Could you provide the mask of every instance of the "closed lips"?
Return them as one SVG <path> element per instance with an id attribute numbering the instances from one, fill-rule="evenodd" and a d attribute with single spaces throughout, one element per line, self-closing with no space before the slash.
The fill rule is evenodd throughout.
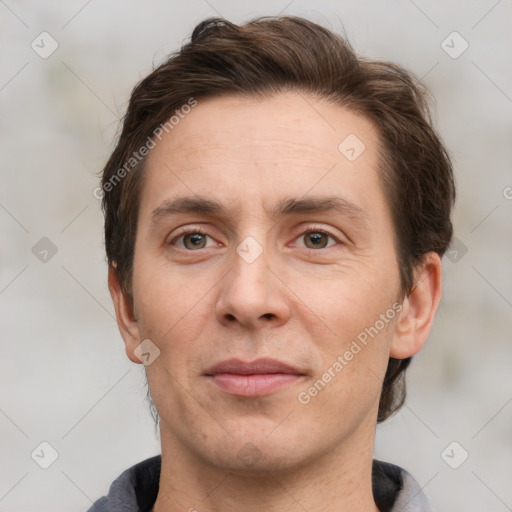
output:
<path id="1" fill-rule="evenodd" d="M 210 368 L 205 374 L 210 383 L 222 392 L 232 396 L 243 397 L 247 399 L 268 396 L 288 388 L 288 386 L 301 381 L 304 375 L 301 371 L 283 362 L 273 359 L 260 359 L 250 362 L 245 362 L 239 359 L 230 359 L 230 360 L 219 363 Z"/>
<path id="2" fill-rule="evenodd" d="M 210 376 L 221 374 L 253 375 L 274 374 L 285 374 L 304 375 L 301 371 L 287 364 L 277 360 L 265 358 L 267 359 L 260 359 L 250 362 L 245 362 L 239 359 L 232 359 L 224 361 L 213 366 L 206 371 L 205 375 Z"/>

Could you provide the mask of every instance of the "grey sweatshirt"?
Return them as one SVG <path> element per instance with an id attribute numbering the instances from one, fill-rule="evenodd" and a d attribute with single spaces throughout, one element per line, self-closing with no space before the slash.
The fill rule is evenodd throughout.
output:
<path id="1" fill-rule="evenodd" d="M 123 472 L 111 485 L 107 496 L 100 498 L 86 512 L 149 512 L 156 500 L 158 492 L 161 466 L 161 456 L 159 455 L 140 462 Z M 425 496 L 415 479 L 405 470 L 395 465 L 374 459 L 372 471 L 372 483 L 375 502 L 381 512 L 433 512 Z"/>

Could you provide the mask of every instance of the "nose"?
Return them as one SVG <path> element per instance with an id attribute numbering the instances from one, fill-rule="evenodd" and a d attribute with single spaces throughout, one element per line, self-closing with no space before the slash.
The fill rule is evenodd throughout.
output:
<path id="1" fill-rule="evenodd" d="M 250 329 L 256 329 L 260 327 L 276 327 L 283 324 L 288 320 L 290 313 L 290 307 L 287 299 L 291 295 L 286 285 L 278 276 L 281 273 L 275 258 L 270 254 L 270 249 L 258 241 L 256 237 L 248 236 L 237 247 L 232 256 L 231 269 L 225 276 L 221 283 L 221 290 L 216 306 L 217 319 L 224 325 L 231 327 L 235 324 Z"/>

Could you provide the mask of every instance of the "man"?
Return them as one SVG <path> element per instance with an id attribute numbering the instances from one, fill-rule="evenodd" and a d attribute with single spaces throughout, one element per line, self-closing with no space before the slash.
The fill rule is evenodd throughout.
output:
<path id="1" fill-rule="evenodd" d="M 358 58 L 345 40 L 320 26 L 297 17 L 266 17 L 239 27 L 223 19 L 207 19 L 196 27 L 189 43 L 134 88 L 118 144 L 103 172 L 102 185 L 109 286 L 129 359 L 144 364 L 151 397 L 159 416 L 162 453 L 125 471 L 90 511 L 247 511 L 429 511 L 428 501 L 411 475 L 397 466 L 372 459 L 376 425 L 398 410 L 405 398 L 404 371 L 428 338 L 442 294 L 442 257 L 453 235 L 450 214 L 455 196 L 451 163 L 442 143 L 431 126 L 424 88 L 407 72 L 395 65 Z"/>

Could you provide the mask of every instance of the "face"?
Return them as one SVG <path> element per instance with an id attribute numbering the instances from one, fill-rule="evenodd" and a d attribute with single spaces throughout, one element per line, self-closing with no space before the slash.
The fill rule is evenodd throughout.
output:
<path id="1" fill-rule="evenodd" d="M 391 215 L 378 179 L 377 131 L 367 119 L 307 95 L 288 92 L 261 101 L 234 96 L 203 100 L 166 135 L 149 154 L 140 204 L 133 271 L 134 318 L 129 333 L 124 333 L 128 356 L 138 363 L 133 351 L 146 338 L 161 352 L 146 368 L 151 394 L 160 416 L 162 442 L 198 461 L 229 469 L 283 469 L 314 461 L 328 453 L 356 451 L 373 437 L 381 388 L 399 317 L 399 276 Z"/>

